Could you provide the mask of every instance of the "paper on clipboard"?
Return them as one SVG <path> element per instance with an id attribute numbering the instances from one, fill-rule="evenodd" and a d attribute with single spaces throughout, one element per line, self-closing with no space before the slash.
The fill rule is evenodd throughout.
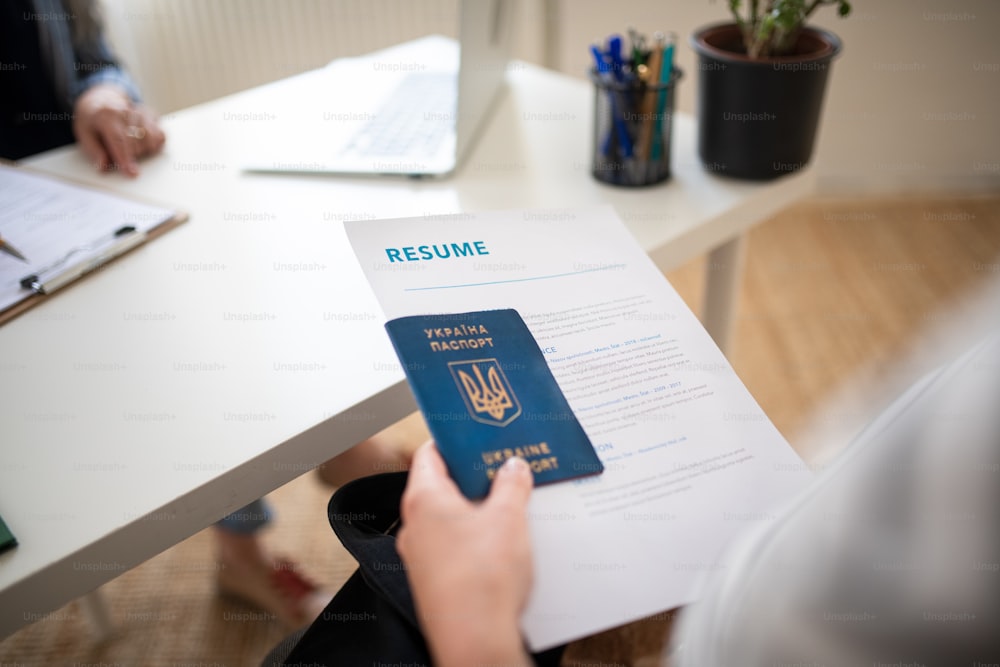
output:
<path id="1" fill-rule="evenodd" d="M 6 254 L 0 254 L 0 324 L 17 314 L 41 297 L 29 286 L 22 285 L 26 277 L 35 275 L 60 277 L 60 287 L 66 276 L 75 278 L 134 247 L 138 243 L 110 243 L 111 238 L 128 236 L 137 241 L 145 240 L 154 230 L 184 219 L 177 211 L 132 200 L 110 193 L 56 179 L 0 163 L 0 235 L 28 258 L 26 262 Z"/>

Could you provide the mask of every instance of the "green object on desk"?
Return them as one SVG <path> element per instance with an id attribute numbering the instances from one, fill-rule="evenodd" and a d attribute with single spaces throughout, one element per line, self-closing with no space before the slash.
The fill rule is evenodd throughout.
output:
<path id="1" fill-rule="evenodd" d="M 0 552 L 5 551 L 18 545 L 16 539 L 7 526 L 2 517 L 0 517 Z"/>
<path id="2" fill-rule="evenodd" d="M 665 86 L 669 84 L 673 75 L 674 44 L 675 40 L 672 34 L 663 50 L 659 75 L 660 85 Z M 659 94 L 654 117 L 658 125 L 663 123 L 663 116 L 666 107 L 667 89 L 663 88 Z M 651 160 L 660 160 L 662 148 L 662 127 L 657 127 L 654 136 L 654 141 L 651 152 Z M 657 48 L 660 48 L 660 43 L 657 43 Z"/>

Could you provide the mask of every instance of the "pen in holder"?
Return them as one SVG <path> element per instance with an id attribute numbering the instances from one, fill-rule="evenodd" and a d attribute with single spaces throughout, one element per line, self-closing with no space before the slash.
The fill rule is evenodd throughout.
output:
<path id="1" fill-rule="evenodd" d="M 599 181 L 622 186 L 647 186 L 664 181 L 670 177 L 670 147 L 676 84 L 682 76 L 682 71 L 674 66 L 667 81 L 646 82 L 637 77 L 615 77 L 611 71 L 592 69 L 589 75 L 595 87 L 595 96 L 592 175 Z"/>

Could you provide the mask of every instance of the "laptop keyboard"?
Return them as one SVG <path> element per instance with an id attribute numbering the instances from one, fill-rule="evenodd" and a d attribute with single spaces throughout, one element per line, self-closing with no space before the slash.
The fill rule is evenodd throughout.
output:
<path id="1" fill-rule="evenodd" d="M 345 149 L 348 153 L 361 157 L 406 157 L 434 155 L 443 141 L 455 127 L 455 113 L 457 98 L 456 76 L 452 73 L 440 72 L 415 72 L 407 75 L 374 116 L 352 139 Z"/>

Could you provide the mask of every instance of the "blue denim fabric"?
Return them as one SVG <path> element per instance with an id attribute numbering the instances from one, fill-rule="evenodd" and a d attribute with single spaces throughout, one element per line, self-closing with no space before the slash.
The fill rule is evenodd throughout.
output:
<path id="1" fill-rule="evenodd" d="M 272 512 L 265 499 L 257 499 L 239 510 L 228 515 L 217 522 L 215 526 L 228 531 L 241 534 L 250 534 L 259 530 L 272 520 Z"/>

